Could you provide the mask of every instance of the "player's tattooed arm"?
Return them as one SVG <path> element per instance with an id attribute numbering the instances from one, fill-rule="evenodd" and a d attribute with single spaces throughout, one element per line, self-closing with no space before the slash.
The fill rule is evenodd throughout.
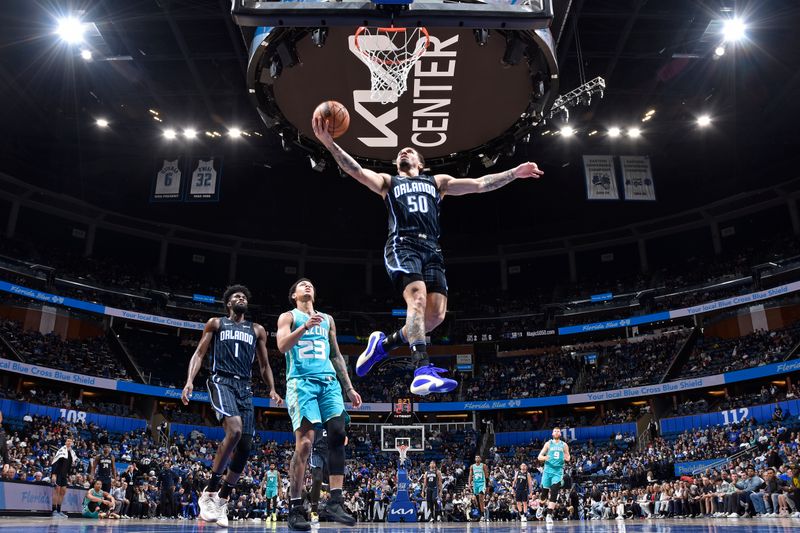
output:
<path id="1" fill-rule="evenodd" d="M 335 322 L 332 316 L 328 315 L 330 327 L 329 332 L 330 358 L 338 379 L 348 397 L 356 408 L 360 406 L 362 401 L 359 393 L 355 391 L 348 372 L 346 363 L 338 345 L 336 334 L 336 327 Z"/>
<path id="2" fill-rule="evenodd" d="M 328 149 L 342 170 L 351 175 L 360 173 L 363 169 L 359 163 L 351 156 L 335 143 L 333 143 L 328 148 Z"/>
<path id="3" fill-rule="evenodd" d="M 486 192 L 498 189 L 516 179 L 516 177 L 513 170 L 507 170 L 507 171 L 499 173 L 487 175 L 479 179 L 480 183 L 480 192 Z"/>
<path id="4" fill-rule="evenodd" d="M 539 169 L 537 164 L 532 162 L 526 162 L 512 169 L 502 172 L 488 175 L 478 178 L 457 178 L 447 175 L 436 175 L 435 179 L 442 195 L 451 195 L 456 196 L 475 193 L 482 193 L 492 191 L 500 188 L 517 179 L 524 178 L 538 178 L 542 176 L 544 172 Z"/>
<path id="5" fill-rule="evenodd" d="M 343 171 L 374 192 L 384 197 L 389 188 L 390 178 L 387 174 L 378 173 L 372 170 L 363 168 L 357 161 L 334 142 L 332 142 L 326 147 L 334 158 L 336 162 Z"/>

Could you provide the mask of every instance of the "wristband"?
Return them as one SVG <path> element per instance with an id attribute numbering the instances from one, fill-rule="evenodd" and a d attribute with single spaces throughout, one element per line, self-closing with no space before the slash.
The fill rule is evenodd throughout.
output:
<path id="1" fill-rule="evenodd" d="M 309 329 L 306 323 L 305 324 L 304 322 L 303 327 L 305 331 L 309 331 Z"/>

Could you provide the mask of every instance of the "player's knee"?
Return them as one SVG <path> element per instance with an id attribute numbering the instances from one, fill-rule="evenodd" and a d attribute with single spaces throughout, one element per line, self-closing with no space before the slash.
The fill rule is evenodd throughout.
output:
<path id="1" fill-rule="evenodd" d="M 426 309 L 426 325 L 427 331 L 431 331 L 438 326 L 444 321 L 446 314 L 446 309 L 442 307 L 443 308 L 430 308 L 430 307 Z"/>
<path id="2" fill-rule="evenodd" d="M 340 415 L 329 420 L 326 424 L 326 428 L 328 437 L 329 447 L 342 447 L 345 445 L 346 433 L 344 417 Z"/>
<path id="3" fill-rule="evenodd" d="M 312 468 L 311 472 L 312 476 L 312 482 L 315 484 L 321 485 L 323 480 L 323 473 L 322 468 Z"/>
<path id="4" fill-rule="evenodd" d="M 305 458 L 309 456 L 311 452 L 313 444 L 312 439 L 309 434 L 300 435 L 296 440 L 295 453 Z"/>
<path id="5" fill-rule="evenodd" d="M 229 418 L 225 426 L 225 434 L 229 441 L 232 441 L 233 443 L 237 443 L 241 440 L 242 436 L 242 427 L 241 420 L 237 418 Z"/>

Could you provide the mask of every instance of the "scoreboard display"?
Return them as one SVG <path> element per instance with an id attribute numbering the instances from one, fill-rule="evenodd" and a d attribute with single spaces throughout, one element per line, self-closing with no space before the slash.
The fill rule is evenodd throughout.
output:
<path id="1" fill-rule="evenodd" d="M 394 398 L 392 405 L 392 421 L 396 424 L 406 424 L 411 421 L 413 409 L 413 403 L 412 399 L 408 397 L 402 398 Z"/>

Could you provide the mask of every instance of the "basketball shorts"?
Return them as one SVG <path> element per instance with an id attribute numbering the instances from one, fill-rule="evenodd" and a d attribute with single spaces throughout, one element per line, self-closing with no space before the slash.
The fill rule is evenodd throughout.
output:
<path id="1" fill-rule="evenodd" d="M 61 471 L 54 471 L 53 474 L 55 485 L 59 487 L 66 487 L 68 484 L 68 479 L 69 477 L 67 472 Z"/>
<path id="2" fill-rule="evenodd" d="M 207 381 L 207 386 L 210 396 L 210 402 L 220 422 L 226 417 L 241 417 L 242 423 L 242 431 L 244 435 L 254 435 L 254 416 L 252 398 L 252 390 L 250 384 L 242 380 L 214 374 Z"/>
<path id="3" fill-rule="evenodd" d="M 523 503 L 528 501 L 529 497 L 529 492 L 527 487 L 520 489 L 519 488 L 515 490 L 515 501 L 519 503 Z"/>
<path id="4" fill-rule="evenodd" d="M 110 493 L 111 489 L 111 478 L 98 478 L 102 483 L 102 490 Z"/>
<path id="5" fill-rule="evenodd" d="M 542 480 L 541 487 L 548 489 L 554 484 L 562 483 L 563 479 L 563 470 L 559 471 L 549 471 L 545 470 L 542 475 Z"/>
<path id="6" fill-rule="evenodd" d="M 345 409 L 340 385 L 338 380 L 333 375 L 326 378 L 321 379 L 313 378 L 292 378 L 287 380 L 286 403 L 294 431 L 301 427 L 303 419 L 312 424 L 322 424 L 335 417 L 345 413 Z"/>
<path id="7" fill-rule="evenodd" d="M 441 249 L 437 243 L 423 239 L 407 237 L 399 237 L 388 241 L 385 247 L 385 266 L 395 288 L 402 292 L 409 283 L 416 281 L 424 281 L 427 291 L 447 295 L 447 283 L 445 274 L 444 261 Z"/>
<path id="8" fill-rule="evenodd" d="M 484 482 L 482 482 L 478 483 L 473 481 L 473 494 L 476 495 L 481 494 L 485 494 L 486 490 L 486 487 Z"/>
<path id="9" fill-rule="evenodd" d="M 268 487 L 265 492 L 265 497 L 268 499 L 276 498 L 278 496 L 278 492 L 277 487 L 273 488 L 274 487 Z"/>

